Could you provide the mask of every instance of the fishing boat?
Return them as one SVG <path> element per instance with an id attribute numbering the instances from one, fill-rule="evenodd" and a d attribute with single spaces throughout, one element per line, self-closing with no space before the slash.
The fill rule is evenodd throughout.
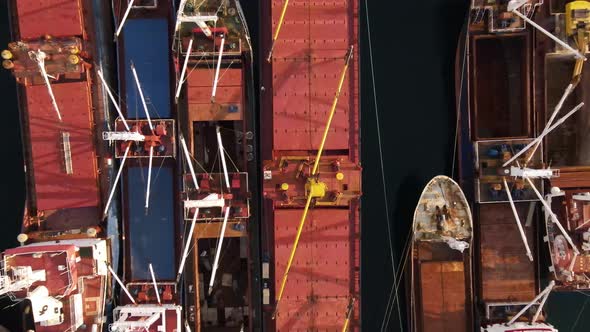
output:
<path id="1" fill-rule="evenodd" d="M 572 229 L 553 213 L 543 194 L 545 190 L 557 196 L 561 191 L 545 185 L 568 179 L 562 175 L 562 167 L 556 170 L 555 165 L 567 163 L 566 153 L 572 155 L 578 150 L 573 141 L 567 146 L 561 145 L 561 155 L 546 142 L 560 141 L 580 119 L 584 102 L 573 104 L 567 100 L 577 85 L 584 56 L 583 51 L 570 46 L 567 38 L 583 38 L 584 33 L 573 34 L 572 25 L 584 11 L 574 12 L 576 5 L 567 4 L 565 21 L 571 32 L 556 26 L 561 37 L 554 35 L 535 22 L 548 20 L 548 14 L 560 10 L 556 4 L 532 0 L 514 0 L 495 4 L 473 1 L 466 48 L 467 60 L 460 76 L 468 83 L 461 90 L 467 90 L 467 105 L 460 114 L 461 179 L 463 187 L 474 202 L 474 223 L 476 227 L 476 261 L 479 265 L 476 271 L 475 286 L 478 290 L 480 321 L 482 327 L 489 327 L 500 321 L 507 330 L 515 330 L 507 327 L 503 317 L 510 317 L 524 306 L 529 309 L 529 318 L 541 330 L 554 331 L 553 327 L 536 321 L 539 314 L 534 305 L 526 306 L 539 290 L 539 279 L 544 275 L 539 271 L 540 245 L 535 241 L 544 221 L 547 225 L 550 242 L 557 238 L 552 252 L 571 257 L 560 257 L 558 274 L 567 279 L 575 268 L 573 262 L 580 253 L 567 231 Z M 563 79 L 558 83 L 551 77 L 543 75 L 549 71 L 557 77 L 565 77 L 563 60 L 569 61 L 574 74 L 569 83 Z M 560 49 L 560 56 L 552 55 L 547 50 Z M 568 112 L 558 117 L 559 110 L 569 107 Z M 509 324 L 519 325 L 513 318 Z M 543 206 L 544 218 L 538 207 Z M 475 167 L 468 165 L 475 159 Z M 524 315 L 517 315 L 526 321 Z"/>
<path id="2" fill-rule="evenodd" d="M 109 72 L 109 63 L 104 61 L 103 55 L 110 50 L 104 40 L 103 18 L 107 17 L 107 10 L 103 3 L 90 1 L 9 1 L 11 23 L 12 41 L 1 54 L 3 67 L 13 73 L 18 85 L 18 97 L 26 175 L 26 200 L 21 233 L 17 238 L 21 246 L 3 251 L 0 275 L 0 294 L 23 301 L 23 312 L 33 312 L 35 331 L 100 331 L 105 323 L 105 307 L 110 300 L 111 293 L 106 265 L 111 263 L 111 244 L 108 239 L 110 218 L 103 219 L 101 212 L 109 187 L 110 160 L 102 154 L 108 146 L 96 140 L 96 129 L 104 126 L 108 118 L 108 108 L 104 106 L 101 88 L 95 83 L 97 67 Z"/>
<path id="3" fill-rule="evenodd" d="M 187 325 L 194 331 L 255 331 L 260 329 L 259 260 L 258 237 L 259 225 L 255 218 L 258 174 L 255 146 L 256 125 L 252 48 L 248 27 L 239 1 L 208 0 L 204 1 L 184 0 L 178 5 L 173 41 L 177 71 L 177 80 L 175 98 L 179 121 L 179 140 L 181 145 L 183 218 L 185 222 L 184 244 L 176 279 L 184 286 Z"/>
<path id="4" fill-rule="evenodd" d="M 264 1 L 261 5 L 261 17 L 267 18 L 260 23 L 261 38 L 260 157 L 263 162 L 262 264 L 263 294 L 262 298 L 264 327 L 270 331 L 320 330 L 359 331 L 360 275 L 360 222 L 361 170 L 359 156 L 359 71 L 358 48 L 359 5 L 357 1 L 308 2 Z"/>
<path id="5" fill-rule="evenodd" d="M 459 185 L 449 177 L 437 176 L 430 181 L 423 190 L 414 213 L 409 281 L 410 331 L 471 331 L 473 323 L 472 261 L 472 235 L 473 227 L 470 207 Z"/>
<path id="6" fill-rule="evenodd" d="M 173 68 L 170 46 L 172 4 L 166 1 L 132 1 L 113 2 L 116 26 L 114 37 L 117 47 L 119 76 L 118 99 L 106 80 L 101 80 L 118 115 L 110 129 L 102 133 L 102 139 L 111 143 L 114 149 L 114 156 L 119 162 L 113 188 L 110 193 L 108 203 L 112 204 L 117 190 L 122 213 L 122 273 L 109 265 L 109 270 L 120 287 L 120 300 L 113 312 L 113 322 L 109 325 L 110 331 L 181 331 L 183 321 L 180 290 L 175 280 L 176 261 L 178 249 L 176 242 L 179 229 L 176 193 L 177 187 L 176 148 L 176 126 L 172 95 L 171 75 Z"/>

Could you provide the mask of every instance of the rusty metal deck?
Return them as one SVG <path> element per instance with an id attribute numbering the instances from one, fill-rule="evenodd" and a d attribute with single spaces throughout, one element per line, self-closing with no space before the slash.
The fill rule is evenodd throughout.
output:
<path id="1" fill-rule="evenodd" d="M 536 295 L 535 270 L 536 266 L 534 262 L 529 261 L 515 221 L 510 206 L 504 203 L 479 205 L 478 218 L 480 239 L 479 243 L 480 255 L 480 268 L 481 278 L 479 288 L 481 300 L 485 302 L 512 301 L 529 301 Z M 535 233 L 534 226 L 528 227 L 522 224 L 533 254 L 536 258 L 534 243 Z M 517 203 L 516 207 L 522 222 L 526 221 L 528 207 L 528 203 Z"/>

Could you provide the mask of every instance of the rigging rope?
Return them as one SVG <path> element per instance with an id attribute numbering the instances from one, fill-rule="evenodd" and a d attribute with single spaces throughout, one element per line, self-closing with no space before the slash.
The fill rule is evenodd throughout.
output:
<path id="1" fill-rule="evenodd" d="M 381 139 L 381 133 L 379 113 L 376 93 L 375 76 L 374 64 L 372 48 L 368 2 L 370 0 L 365 0 L 365 10 L 369 50 L 369 57 L 371 72 L 372 85 L 374 106 L 375 112 L 378 142 L 382 184 L 383 188 L 383 194 L 385 207 L 388 241 L 391 261 L 392 271 L 394 279 L 393 281 L 397 284 L 397 273 L 395 263 L 395 257 L 392 236 L 390 215 L 388 203 L 386 181 L 384 167 L 382 142 Z M 403 326 L 398 296 L 396 291 L 395 296 L 397 307 L 398 314 L 400 331 L 403 331 Z"/>

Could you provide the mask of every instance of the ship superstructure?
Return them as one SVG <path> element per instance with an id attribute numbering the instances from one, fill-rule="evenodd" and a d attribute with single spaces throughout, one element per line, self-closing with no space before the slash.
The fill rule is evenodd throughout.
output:
<path id="1" fill-rule="evenodd" d="M 261 16 L 273 18 L 264 20 L 261 29 L 262 36 L 261 81 L 261 156 L 263 163 L 263 261 L 262 265 L 264 320 L 265 327 L 271 331 L 316 330 L 359 330 L 360 276 L 360 227 L 359 200 L 361 193 L 361 171 L 359 157 L 359 118 L 358 1 L 311 2 L 305 1 L 263 1 Z"/>
<path id="2" fill-rule="evenodd" d="M 187 322 L 193 331 L 253 331 L 260 325 L 257 310 L 260 299 L 256 292 L 259 282 L 257 239 L 259 230 L 258 222 L 252 222 L 251 206 L 257 186 L 255 150 L 255 111 L 252 92 L 252 52 L 247 24 L 239 1 L 214 0 L 202 1 L 185 0 L 179 3 L 174 34 L 177 68 L 176 100 L 180 126 L 180 148 L 183 161 L 182 193 L 183 217 L 185 223 L 184 246 L 178 273 L 178 281 L 182 278 L 185 289 L 185 304 L 188 311 Z"/>
<path id="3" fill-rule="evenodd" d="M 111 168 L 109 158 L 102 157 L 106 146 L 97 142 L 95 129 L 104 126 L 108 115 L 100 87 L 95 83 L 97 66 L 108 72 L 108 63 L 103 62 L 101 56 L 109 47 L 100 41 L 103 33 L 101 20 L 105 14 L 105 6 L 89 1 L 25 1 L 9 1 L 13 40 L 1 54 L 4 68 L 12 71 L 17 81 L 27 189 L 22 232 L 17 238 L 22 246 L 4 251 L 0 287 L 0 293 L 19 299 L 29 299 L 31 304 L 28 310 L 33 312 L 36 331 L 94 331 L 102 329 L 105 319 L 105 306 L 110 300 L 110 281 L 106 268 L 111 261 L 110 241 L 104 239 L 107 235 L 107 224 L 100 213 L 109 188 L 108 174 Z"/>

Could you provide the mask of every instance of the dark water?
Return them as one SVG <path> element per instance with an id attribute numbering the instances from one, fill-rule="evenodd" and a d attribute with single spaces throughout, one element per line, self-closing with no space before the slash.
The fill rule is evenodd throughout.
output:
<path id="1" fill-rule="evenodd" d="M 383 156 L 390 221 L 393 235 L 392 239 L 397 263 L 410 225 L 414 208 L 423 186 L 436 174 L 451 174 L 455 118 L 454 63 L 456 46 L 469 1 L 456 0 L 380 1 L 369 1 L 370 20 L 374 57 L 377 100 L 382 134 Z M 393 278 L 388 246 L 385 209 L 378 154 L 375 109 L 373 104 L 364 5 L 361 0 L 362 16 L 361 24 L 362 72 L 361 109 L 363 177 L 364 183 L 362 237 L 362 322 L 364 331 L 380 331 Z M 0 249 L 15 245 L 24 206 L 24 183 L 18 114 L 14 82 L 7 71 L 0 70 L 0 94 L 2 98 L 2 152 L 1 193 L 2 225 L 0 237 Z M 590 320 L 586 304 L 588 297 L 578 293 L 557 294 L 553 293 L 547 306 L 552 323 L 563 331 L 590 331 Z M 6 45 L 9 40 L 6 1 L 0 1 L 0 45 Z M 401 331 L 397 313 L 394 309 L 387 331 Z M 245 0 L 244 6 L 246 13 L 256 6 Z M 400 316 L 405 321 L 405 312 L 402 305 Z M 256 31 L 256 24 L 251 24 L 251 30 Z"/>

